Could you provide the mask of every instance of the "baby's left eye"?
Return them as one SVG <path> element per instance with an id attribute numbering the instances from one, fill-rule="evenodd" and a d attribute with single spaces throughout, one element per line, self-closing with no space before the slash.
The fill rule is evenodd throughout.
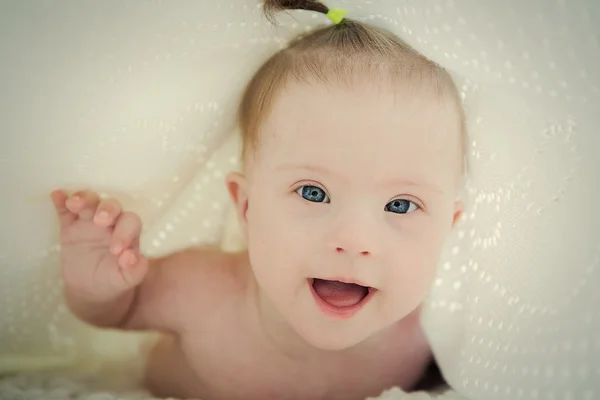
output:
<path id="1" fill-rule="evenodd" d="M 405 214 L 416 210 L 420 207 L 413 202 L 403 199 L 395 199 L 387 204 L 385 207 L 385 211 L 388 211 L 399 214 Z"/>
<path id="2" fill-rule="evenodd" d="M 327 195 L 324 190 L 318 187 L 310 185 L 305 185 L 298 188 L 295 192 L 300 195 L 306 200 L 311 202 L 322 203 L 329 203 L 330 201 Z"/>

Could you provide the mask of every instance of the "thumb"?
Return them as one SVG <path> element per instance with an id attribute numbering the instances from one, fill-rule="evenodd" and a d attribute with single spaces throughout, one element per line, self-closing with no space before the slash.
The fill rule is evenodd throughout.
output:
<path id="1" fill-rule="evenodd" d="M 148 259 L 137 251 L 129 249 L 123 252 L 118 258 L 117 283 L 127 289 L 132 288 L 140 284 L 145 277 L 148 270 Z"/>

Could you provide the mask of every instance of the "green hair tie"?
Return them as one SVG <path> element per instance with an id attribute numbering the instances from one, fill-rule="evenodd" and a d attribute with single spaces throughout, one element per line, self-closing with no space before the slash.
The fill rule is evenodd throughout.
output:
<path id="1" fill-rule="evenodd" d="M 346 11 L 342 9 L 330 9 L 326 14 L 329 19 L 336 25 L 340 23 L 344 18 L 347 14 L 347 11 Z"/>

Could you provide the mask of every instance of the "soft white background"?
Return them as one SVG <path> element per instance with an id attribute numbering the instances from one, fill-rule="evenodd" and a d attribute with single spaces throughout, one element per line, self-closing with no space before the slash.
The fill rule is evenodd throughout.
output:
<path id="1" fill-rule="evenodd" d="M 56 244 L 56 222 L 47 196 L 51 189 L 88 187 L 113 195 L 141 214 L 146 224 L 143 248 L 151 255 L 198 243 L 239 245 L 223 183 L 224 173 L 237 166 L 237 142 L 232 118 L 238 94 L 257 66 L 294 34 L 327 21 L 323 16 L 301 12 L 281 17 L 278 29 L 267 24 L 254 0 L 38 1 L 0 2 L 0 218 L 0 372 L 88 365 L 91 360 L 136 350 L 134 337 L 92 331 L 71 318 L 61 303 Z M 590 0 L 565 1 L 419 0 L 339 0 L 328 5 L 347 8 L 350 16 L 389 28 L 431 58 L 451 70 L 463 92 L 469 120 L 471 176 L 466 193 L 469 209 L 446 250 L 423 321 L 447 380 L 460 396 L 476 399 L 600 399 L 600 305 L 599 223 L 600 142 L 598 128 L 600 121 L 600 3 Z M 27 376 L 0 382 L 0 393 L 22 393 L 25 386 L 45 388 L 39 397 L 75 391 L 75 384 L 61 381 L 51 390 L 47 380 Z"/>

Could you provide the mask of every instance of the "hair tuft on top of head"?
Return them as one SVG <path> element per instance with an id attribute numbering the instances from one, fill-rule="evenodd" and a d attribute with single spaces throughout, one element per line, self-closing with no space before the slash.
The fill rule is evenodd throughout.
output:
<path id="1" fill-rule="evenodd" d="M 264 11 L 267 18 L 270 22 L 275 23 L 275 13 L 287 10 L 304 10 L 318 12 L 324 14 L 328 14 L 329 8 L 319 1 L 313 0 L 264 0 Z"/>
<path id="2" fill-rule="evenodd" d="M 440 98 L 449 98 L 461 114 L 460 129 L 466 138 L 466 125 L 457 87 L 446 70 L 417 51 L 391 31 L 357 20 L 344 18 L 340 23 L 323 26 L 297 36 L 263 63 L 251 78 L 243 92 L 238 109 L 238 122 L 243 137 L 242 156 L 244 160 L 259 148 L 260 129 L 272 110 L 274 102 L 289 83 L 327 84 L 340 84 L 349 87 L 366 79 L 388 87 L 399 83 L 422 92 L 429 90 L 437 92 Z M 265 17 L 276 25 L 274 15 L 282 11 L 305 10 L 327 15 L 331 9 L 318 0 L 262 0 Z M 466 149 L 466 139 L 462 144 Z"/>

